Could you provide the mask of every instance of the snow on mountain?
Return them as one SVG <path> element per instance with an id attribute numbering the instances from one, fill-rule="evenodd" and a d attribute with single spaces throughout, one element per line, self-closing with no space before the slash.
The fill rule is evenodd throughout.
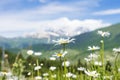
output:
<path id="1" fill-rule="evenodd" d="M 49 41 L 51 38 L 52 37 L 70 37 L 82 34 L 83 33 L 94 30 L 98 28 L 99 28 L 111 25 L 112 24 L 106 23 L 102 22 L 104 21 L 99 20 L 89 19 L 83 20 L 79 20 L 77 19 L 71 20 L 67 18 L 58 18 L 60 19 L 52 20 L 44 21 L 40 23 L 39 24 L 40 27 L 34 32 L 24 34 L 24 37 L 28 37 L 39 38 L 47 38 Z"/>

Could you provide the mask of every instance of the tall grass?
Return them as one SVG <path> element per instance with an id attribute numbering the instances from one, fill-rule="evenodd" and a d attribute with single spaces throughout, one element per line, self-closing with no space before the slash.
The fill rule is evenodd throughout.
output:
<path id="1" fill-rule="evenodd" d="M 102 37 L 102 39 L 100 41 L 100 47 L 96 46 L 90 46 L 88 47 L 91 54 L 85 57 L 84 59 L 84 63 L 79 62 L 79 64 L 75 65 L 76 64 L 71 64 L 66 57 L 66 54 L 69 55 L 69 52 L 66 51 L 66 45 L 70 43 L 70 42 L 74 42 L 75 39 L 63 39 L 63 38 L 56 41 L 54 41 L 57 45 L 55 46 L 62 46 L 61 51 L 54 53 L 56 54 L 50 55 L 52 56 L 51 60 L 47 59 L 39 59 L 41 52 L 39 55 L 37 51 L 37 53 L 37 57 L 35 54 L 36 52 L 32 51 L 27 52 L 25 53 L 29 55 L 29 59 L 23 59 L 18 55 L 15 61 L 15 62 L 12 67 L 11 71 L 9 72 L 6 70 L 2 70 L 0 74 L 0 80 L 120 80 L 120 64 L 119 62 L 120 48 L 117 48 L 113 49 L 113 54 L 115 54 L 114 58 L 112 62 L 108 59 L 106 57 L 104 51 L 105 53 L 104 44 L 105 46 L 104 38 L 110 34 L 107 32 L 99 32 L 99 33 Z"/>

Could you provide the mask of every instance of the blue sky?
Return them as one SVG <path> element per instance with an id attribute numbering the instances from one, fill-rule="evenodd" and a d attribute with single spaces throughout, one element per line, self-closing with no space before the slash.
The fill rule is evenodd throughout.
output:
<path id="1" fill-rule="evenodd" d="M 59 30 L 64 28 L 64 31 L 68 32 L 70 35 L 74 32 L 80 27 L 83 27 L 87 29 L 94 30 L 101 27 L 108 26 L 112 24 L 119 23 L 120 19 L 120 4 L 119 6 L 120 0 L 0 0 L 0 35 L 8 37 L 21 36 L 24 34 L 34 32 L 40 32 L 45 33 L 46 30 L 51 29 L 55 30 Z"/>

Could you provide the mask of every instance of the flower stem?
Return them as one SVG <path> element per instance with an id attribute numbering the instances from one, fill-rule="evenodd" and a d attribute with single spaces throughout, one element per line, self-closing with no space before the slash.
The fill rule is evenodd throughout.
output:
<path id="1" fill-rule="evenodd" d="M 118 68 L 117 61 L 119 54 L 120 53 L 117 53 L 115 59 L 115 80 L 117 80 Z"/>
<path id="2" fill-rule="evenodd" d="M 102 64 L 102 70 L 103 68 L 102 75 L 106 74 L 105 73 L 105 69 L 104 62 L 104 40 L 101 40 L 101 46 L 100 53 Z"/>
<path id="3" fill-rule="evenodd" d="M 38 67 L 39 65 L 38 59 L 37 58 L 36 63 Z M 37 72 L 37 76 L 41 75 L 40 74 L 38 69 Z"/>

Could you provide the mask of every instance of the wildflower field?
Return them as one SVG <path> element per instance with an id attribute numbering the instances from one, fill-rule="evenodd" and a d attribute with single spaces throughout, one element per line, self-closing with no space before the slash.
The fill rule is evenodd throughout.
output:
<path id="1" fill-rule="evenodd" d="M 110 36 L 110 32 L 98 31 L 97 35 L 102 37 L 101 38 L 99 41 L 100 44 L 91 46 L 88 45 L 88 49 L 86 49 L 89 53 L 90 54 L 83 58 L 85 60 L 81 60 L 84 62 L 78 61 L 77 65 L 76 63 L 75 65 L 73 61 L 72 64 L 68 57 L 65 56 L 68 55 L 69 55 L 69 51 L 67 51 L 67 45 L 70 43 L 75 43 L 76 39 L 72 38 L 61 38 L 57 40 L 53 40 L 53 41 L 55 45 L 53 46 L 61 46 L 61 48 L 59 51 L 55 52 L 47 59 L 42 59 L 39 57 L 45 53 L 35 51 L 30 49 L 23 53 L 29 56 L 25 59 L 22 57 L 21 52 L 17 54 L 16 58 L 15 59 L 13 64 L 12 62 L 10 67 L 8 62 L 8 55 L 4 54 L 4 62 L 1 62 L 2 66 L 1 65 L 0 80 L 120 80 L 120 48 L 113 48 L 112 52 L 110 53 L 113 53 L 114 57 L 112 61 L 109 59 L 111 59 L 110 57 L 108 58 L 105 57 L 105 43 L 104 39 L 109 37 Z M 9 57 L 11 57 L 10 55 Z M 74 56 L 74 53 L 73 54 Z"/>

